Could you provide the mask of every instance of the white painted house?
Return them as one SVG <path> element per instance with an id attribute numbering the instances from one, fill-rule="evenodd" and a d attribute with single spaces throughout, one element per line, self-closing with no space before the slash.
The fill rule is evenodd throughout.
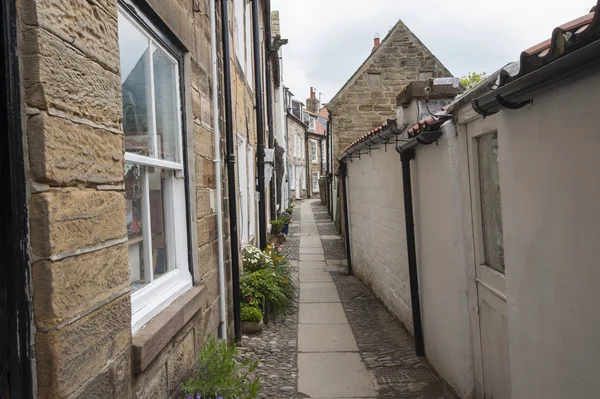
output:
<path id="1" fill-rule="evenodd" d="M 457 98 L 443 111 L 417 122 L 409 117 L 407 127 L 402 122 L 410 106 L 402 107 L 398 120 L 389 122 L 346 148 L 340 157 L 347 191 L 352 268 L 413 334 L 433 368 L 464 398 L 525 399 L 600 398 L 600 319 L 598 291 L 600 280 L 600 211 L 596 205 L 600 200 L 600 135 L 596 119 L 597 100 L 600 96 L 600 18 L 593 12 L 556 29 L 551 39 L 523 52 L 518 63 L 508 64 L 475 89 Z"/>

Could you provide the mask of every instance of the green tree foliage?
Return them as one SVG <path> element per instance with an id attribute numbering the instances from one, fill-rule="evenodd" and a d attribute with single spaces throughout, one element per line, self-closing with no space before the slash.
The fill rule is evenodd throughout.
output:
<path id="1" fill-rule="evenodd" d="M 460 80 L 461 85 L 467 89 L 468 90 L 472 89 L 478 85 L 487 78 L 487 73 L 485 72 L 478 73 L 476 72 L 470 72 L 467 76 L 463 76 Z"/>

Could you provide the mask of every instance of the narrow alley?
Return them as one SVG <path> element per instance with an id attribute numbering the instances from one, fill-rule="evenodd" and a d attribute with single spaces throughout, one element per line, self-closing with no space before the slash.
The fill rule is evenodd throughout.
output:
<path id="1" fill-rule="evenodd" d="M 287 317 L 270 323 L 261 336 L 244 336 L 244 351 L 260 360 L 259 369 L 264 385 L 261 398 L 382 398 L 449 399 L 456 397 L 439 380 L 425 360 L 416 356 L 412 337 L 357 277 L 348 275 L 343 242 L 336 233 L 326 209 L 318 200 L 307 200 L 301 202 L 287 242 L 286 251 L 293 265 L 297 265 L 299 288 L 299 303 Z M 295 345 L 297 352 L 292 352 Z"/>

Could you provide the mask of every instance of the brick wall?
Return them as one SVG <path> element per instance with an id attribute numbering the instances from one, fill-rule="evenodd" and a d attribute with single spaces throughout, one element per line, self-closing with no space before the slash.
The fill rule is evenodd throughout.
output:
<path id="1" fill-rule="evenodd" d="M 349 214 L 352 263 L 355 272 L 361 279 L 383 303 L 405 326 L 412 334 L 413 328 L 412 321 L 404 213 L 400 156 L 395 150 L 377 151 L 375 156 L 364 156 L 347 163 L 348 169 L 347 185 L 349 204 Z"/>
<path id="2" fill-rule="evenodd" d="M 193 13 L 193 2 L 181 0 L 147 0 L 150 6 L 185 47 L 186 134 L 191 180 L 190 194 L 194 261 L 194 306 L 182 308 L 182 324 L 166 323 L 172 329 L 149 364 L 141 368 L 132 361 L 132 346 L 139 336 L 132 337 L 124 182 L 124 146 L 116 0 L 90 2 L 20 0 L 20 46 L 25 117 L 24 129 L 28 150 L 29 193 L 33 298 L 38 398 L 160 398 L 179 397 L 180 382 L 188 376 L 206 336 L 216 334 L 219 321 L 216 216 L 210 197 L 216 198 L 213 157 L 213 137 L 208 4 L 206 0 L 199 1 L 203 12 Z M 235 66 L 233 87 L 237 131 L 247 134 L 251 143 L 255 142 L 252 95 Z M 223 161 L 223 202 L 226 270 L 230 267 L 226 179 L 226 165 Z M 230 287 L 230 272 L 226 284 Z M 231 305 L 230 290 L 227 299 Z"/>

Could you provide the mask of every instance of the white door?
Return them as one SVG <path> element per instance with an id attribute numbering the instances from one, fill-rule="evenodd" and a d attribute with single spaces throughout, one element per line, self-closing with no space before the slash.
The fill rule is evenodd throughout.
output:
<path id="1" fill-rule="evenodd" d="M 478 302 L 484 391 L 486 399 L 511 399 L 509 352 L 507 317 L 505 271 L 502 220 L 502 212 L 500 194 L 498 158 L 498 135 L 490 121 L 481 119 L 470 123 L 467 127 L 473 225 L 474 237 L 476 279 Z"/>

